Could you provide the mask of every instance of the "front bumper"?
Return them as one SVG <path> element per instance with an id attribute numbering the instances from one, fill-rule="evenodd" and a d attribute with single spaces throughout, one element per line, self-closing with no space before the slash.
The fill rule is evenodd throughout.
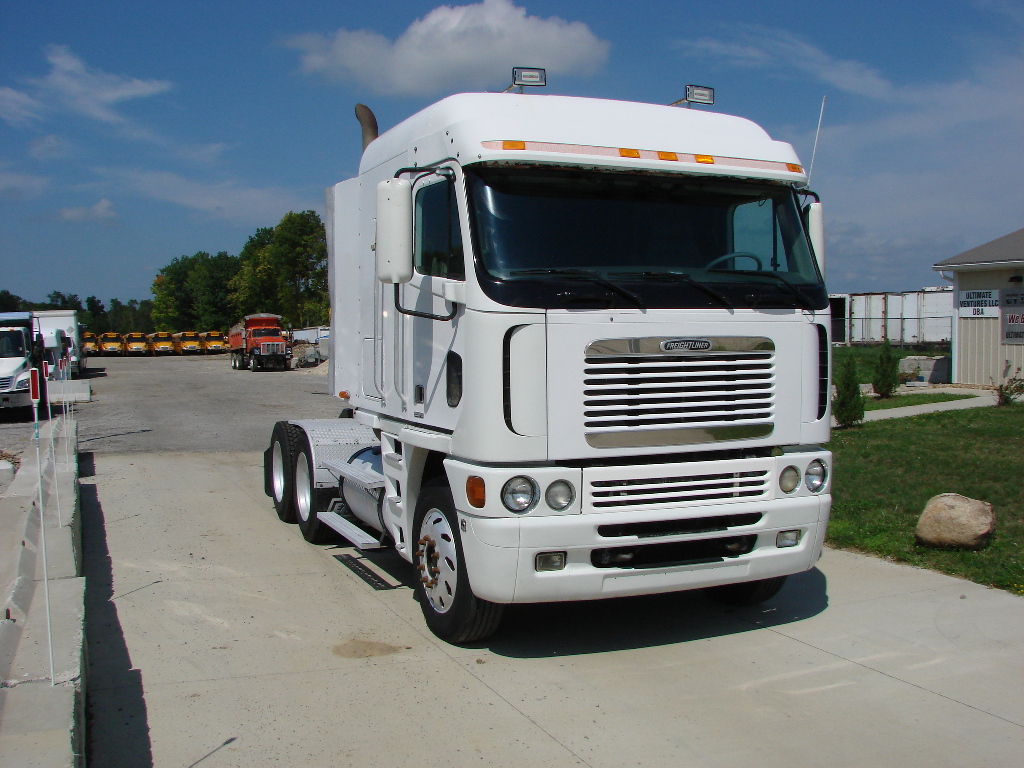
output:
<path id="1" fill-rule="evenodd" d="M 580 497 L 567 514 L 496 515 L 490 506 L 478 511 L 469 506 L 460 487 L 466 473 L 509 472 L 494 468 L 472 467 L 450 460 L 446 463 L 458 511 L 463 551 L 473 592 L 480 598 L 499 603 L 525 603 L 582 600 L 688 590 L 790 575 L 811 569 L 820 556 L 831 507 L 830 486 L 815 494 L 802 490 L 789 495 L 767 488 L 762 498 L 711 503 L 696 502 L 653 505 L 629 509 L 594 507 L 589 480 L 604 470 L 583 470 Z M 811 451 L 774 458 L 719 463 L 700 471 L 742 470 L 777 462 L 780 468 L 795 463 L 802 466 L 816 457 L 832 465 L 828 451 Z M 638 553 L 637 562 L 644 560 L 639 549 L 650 547 L 673 553 L 651 566 L 622 567 L 603 564 L 595 550 L 631 550 Z M 541 552 L 565 552 L 566 564 L 563 570 L 537 572 L 534 559 Z M 733 541 L 743 541 L 742 554 L 709 555 L 706 551 Z M 800 531 L 797 546 L 778 547 L 777 538 L 781 531 Z M 634 467 L 635 474 L 665 472 L 662 468 Z M 664 530 L 678 530 L 690 525 L 695 533 L 660 533 Z M 487 488 L 501 488 L 488 479 Z M 532 474 L 521 467 L 515 473 Z"/>
<path id="2" fill-rule="evenodd" d="M 32 404 L 29 390 L 18 390 L 20 391 L 0 392 L 0 408 L 9 408 L 26 407 Z"/>

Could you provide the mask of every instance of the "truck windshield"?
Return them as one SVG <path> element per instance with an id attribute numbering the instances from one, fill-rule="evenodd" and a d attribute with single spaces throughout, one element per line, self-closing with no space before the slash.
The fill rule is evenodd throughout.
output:
<path id="1" fill-rule="evenodd" d="M 267 337 L 279 337 L 282 331 L 278 328 L 255 328 L 252 334 L 254 338 Z"/>
<path id="2" fill-rule="evenodd" d="M 22 331 L 15 329 L 5 329 L 0 331 L 0 358 L 23 358 L 25 355 L 24 335 Z"/>
<path id="3" fill-rule="evenodd" d="M 484 289 L 498 301 L 515 306 L 594 308 L 613 306 L 666 307 L 779 307 L 826 308 L 828 299 L 808 245 L 795 193 L 789 186 L 740 180 L 535 168 L 492 168 L 471 166 L 465 169 L 478 271 Z"/>

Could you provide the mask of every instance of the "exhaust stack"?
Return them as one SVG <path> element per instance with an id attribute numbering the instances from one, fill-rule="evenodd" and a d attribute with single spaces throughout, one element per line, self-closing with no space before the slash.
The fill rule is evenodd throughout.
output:
<path id="1" fill-rule="evenodd" d="M 355 108 L 355 115 L 360 124 L 362 131 L 362 147 L 364 151 L 371 142 L 378 137 L 379 131 L 377 121 L 371 109 L 364 104 L 358 103 Z"/>

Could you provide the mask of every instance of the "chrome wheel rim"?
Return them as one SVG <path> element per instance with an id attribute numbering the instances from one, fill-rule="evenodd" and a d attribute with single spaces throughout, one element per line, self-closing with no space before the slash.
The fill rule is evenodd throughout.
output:
<path id="1" fill-rule="evenodd" d="M 454 535 L 446 517 L 439 509 L 432 508 L 425 515 L 420 527 L 416 551 L 417 567 L 425 595 L 434 611 L 440 615 L 450 610 L 455 601 L 458 575 L 458 561 Z"/>
<path id="2" fill-rule="evenodd" d="M 285 470 L 283 458 L 283 453 L 280 442 L 275 441 L 272 454 L 272 481 L 275 501 L 280 503 L 283 499 L 284 495 L 285 477 Z"/>
<path id="3" fill-rule="evenodd" d="M 296 461 L 295 476 L 296 510 L 301 521 L 307 521 L 310 515 L 312 494 L 307 455 L 303 452 L 298 454 Z"/>

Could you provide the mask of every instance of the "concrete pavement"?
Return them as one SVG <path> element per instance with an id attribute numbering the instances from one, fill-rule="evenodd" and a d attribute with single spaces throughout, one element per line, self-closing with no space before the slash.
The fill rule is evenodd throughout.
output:
<path id="1" fill-rule="evenodd" d="M 102 766 L 270 766 L 392 766 L 414 761 L 440 765 L 733 766 L 1001 766 L 1016 764 L 1024 744 L 1024 598 L 941 575 L 845 552 L 827 551 L 817 569 L 791 579 L 779 597 L 758 608 L 726 609 L 695 593 L 585 603 L 513 607 L 497 636 L 477 648 L 457 648 L 440 642 L 427 631 L 408 585 L 409 567 L 392 554 L 360 556 L 349 547 L 310 546 L 277 518 L 262 491 L 259 453 L 161 454 L 96 455 L 95 495 L 84 492 L 88 583 L 105 585 L 87 603 L 98 618 L 89 646 L 93 761 Z M 376 590 L 335 558 L 355 554 L 393 589 Z"/>

